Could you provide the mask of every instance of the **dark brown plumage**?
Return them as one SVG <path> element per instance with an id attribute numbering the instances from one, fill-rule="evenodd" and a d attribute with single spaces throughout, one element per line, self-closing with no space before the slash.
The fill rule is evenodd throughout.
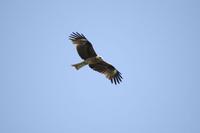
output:
<path id="1" fill-rule="evenodd" d="M 93 48 L 92 44 L 89 42 L 83 34 L 79 34 L 78 32 L 74 33 L 74 31 L 69 37 L 70 40 L 75 44 L 76 44 L 76 48 L 79 55 L 82 59 L 86 60 L 87 58 L 96 57 L 97 55 Z"/>
<path id="2" fill-rule="evenodd" d="M 69 38 L 76 46 L 77 51 L 79 55 L 84 61 L 80 63 L 72 65 L 73 66 L 77 69 L 77 70 L 86 65 L 89 65 L 89 67 L 96 71 L 101 73 L 105 75 L 111 82 L 112 83 L 119 84 L 122 80 L 123 79 L 121 74 L 115 67 L 108 63 L 104 61 L 101 57 L 97 56 L 97 55 L 92 45 L 87 39 L 84 35 L 77 32 L 73 32 L 69 37 Z"/>

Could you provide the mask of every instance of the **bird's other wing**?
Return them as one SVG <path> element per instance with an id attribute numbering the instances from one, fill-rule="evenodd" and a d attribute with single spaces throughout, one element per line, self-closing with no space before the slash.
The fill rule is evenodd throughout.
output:
<path id="1" fill-rule="evenodd" d="M 84 35 L 77 32 L 75 33 L 76 32 L 72 32 L 72 33 L 69 37 L 70 40 L 75 44 L 76 44 L 76 48 L 78 53 L 81 58 L 85 60 L 92 57 L 96 57 L 97 55 L 92 45 L 87 39 Z"/>
<path id="2" fill-rule="evenodd" d="M 102 60 L 102 61 L 99 62 L 95 64 L 89 64 L 89 67 L 96 71 L 97 71 L 105 75 L 111 82 L 111 83 L 115 82 L 113 83 L 118 84 L 123 81 L 121 80 L 123 79 L 121 73 L 114 67 L 110 64 L 109 64 L 106 62 Z"/>

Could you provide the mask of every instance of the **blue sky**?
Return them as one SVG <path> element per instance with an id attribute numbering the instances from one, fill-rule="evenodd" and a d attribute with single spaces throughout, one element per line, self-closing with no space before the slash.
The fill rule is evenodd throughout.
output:
<path id="1" fill-rule="evenodd" d="M 197 0 L 170 0 L 166 1 L 154 0 L 150 1 L 146 0 L 131 0 L 115 1 L 103 0 L 99 1 L 89 0 L 82 1 L 64 0 L 54 0 L 50 1 L 44 0 L 36 0 L 32 1 L 26 0 L 0 0 L 0 58 L 1 62 L 0 69 L 0 133 L 114 133 L 200 133 L 200 69 L 200 64 L 199 60 L 200 54 L 200 2 Z M 82 33 L 92 42 L 96 52 L 108 62 L 114 65 L 122 74 L 124 78 L 122 84 L 116 86 L 112 84 L 104 76 L 85 67 L 77 71 L 70 65 L 81 61 L 72 43 L 68 39 L 70 32 L 78 32 Z"/>

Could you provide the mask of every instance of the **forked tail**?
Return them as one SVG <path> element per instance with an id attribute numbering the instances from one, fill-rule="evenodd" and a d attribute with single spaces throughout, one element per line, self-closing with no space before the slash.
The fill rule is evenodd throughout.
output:
<path id="1" fill-rule="evenodd" d="M 77 69 L 75 70 L 78 70 L 89 63 L 86 62 L 85 61 L 75 64 L 71 65 Z"/>

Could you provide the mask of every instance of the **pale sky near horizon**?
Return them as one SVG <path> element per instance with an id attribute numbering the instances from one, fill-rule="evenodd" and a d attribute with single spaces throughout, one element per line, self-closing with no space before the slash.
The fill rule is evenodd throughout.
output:
<path id="1" fill-rule="evenodd" d="M 0 0 L 0 61 L 1 59 L 0 72 L 0 133 L 200 133 L 200 127 L 200 25 L 200 1 L 196 0 L 169 0 L 165 1 L 159 0 L 103 0 L 99 1 L 91 0 L 78 1 L 70 0 L 54 0 L 50 1 L 44 0 Z M 102 75 L 92 70 L 87 66 L 77 71 L 70 65 L 81 61 L 74 46 L 67 37 L 73 32 L 79 32 L 84 34 L 93 45 L 97 53 L 101 56 L 108 62 L 112 64 L 121 72 L 124 79 L 120 85 L 114 85 Z"/>

